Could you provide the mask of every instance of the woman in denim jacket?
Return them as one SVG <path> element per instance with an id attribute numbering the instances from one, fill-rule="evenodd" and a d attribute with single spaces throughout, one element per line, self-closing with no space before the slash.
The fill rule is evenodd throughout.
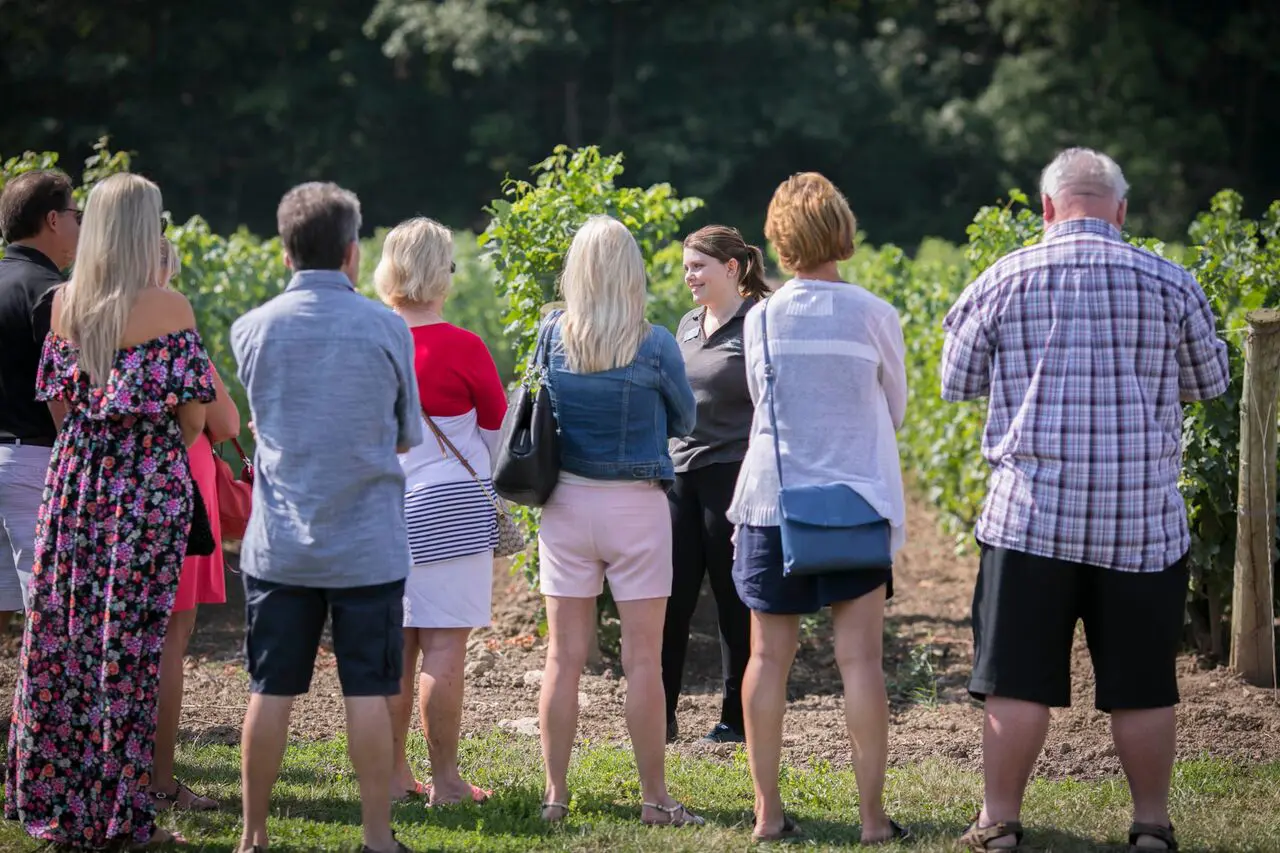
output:
<path id="1" fill-rule="evenodd" d="M 606 577 L 621 617 L 623 666 L 627 681 L 626 716 L 640 778 L 643 823 L 673 825 L 703 823 L 667 793 L 664 770 L 665 715 L 660 657 L 665 610 L 672 583 L 671 527 L 665 491 L 675 480 L 667 439 L 688 434 L 694 426 L 695 403 L 677 344 L 669 331 L 645 322 L 646 274 L 640 251 L 629 231 L 616 219 L 600 216 L 589 219 L 575 236 L 567 256 L 561 284 L 567 310 L 551 315 L 549 386 L 561 437 L 561 473 L 558 485 L 543 510 L 539 538 L 541 590 L 546 599 L 549 645 L 540 700 L 540 727 L 547 781 L 542 818 L 557 822 L 568 814 L 567 772 L 577 724 L 579 679 L 595 632 L 596 602 Z"/>

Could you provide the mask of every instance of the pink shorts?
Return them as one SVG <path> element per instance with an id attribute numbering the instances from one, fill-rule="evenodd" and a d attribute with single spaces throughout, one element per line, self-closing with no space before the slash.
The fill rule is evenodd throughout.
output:
<path id="1" fill-rule="evenodd" d="M 539 533 L 540 585 L 543 595 L 572 598 L 592 598 L 601 594 L 606 576 L 615 601 L 670 597 L 672 582 L 672 531 L 667 496 L 662 488 L 649 482 L 596 486 L 561 481 L 543 509 Z"/>

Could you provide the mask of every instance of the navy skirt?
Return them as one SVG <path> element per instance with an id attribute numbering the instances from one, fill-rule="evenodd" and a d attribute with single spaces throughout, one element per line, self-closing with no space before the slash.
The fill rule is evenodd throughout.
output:
<path id="1" fill-rule="evenodd" d="M 764 613 L 783 615 L 812 614 L 832 604 L 856 599 L 886 585 L 886 601 L 893 596 L 892 569 L 846 571 L 817 575 L 784 577 L 780 528 L 776 526 L 757 527 L 744 525 L 738 529 L 733 578 L 739 596 L 749 609 Z"/>

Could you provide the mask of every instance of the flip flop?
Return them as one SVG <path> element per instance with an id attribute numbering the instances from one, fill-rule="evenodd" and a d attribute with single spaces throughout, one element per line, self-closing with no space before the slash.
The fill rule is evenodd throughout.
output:
<path id="1" fill-rule="evenodd" d="M 475 804 L 482 804 L 493 796 L 493 791 L 489 790 L 483 789 L 475 785 L 469 785 L 471 798 L 471 802 Z M 421 785 L 423 794 L 427 799 L 429 807 L 436 807 L 458 805 L 462 804 L 462 800 L 457 803 L 435 803 L 431 802 L 434 792 L 432 783 L 418 783 Z"/>

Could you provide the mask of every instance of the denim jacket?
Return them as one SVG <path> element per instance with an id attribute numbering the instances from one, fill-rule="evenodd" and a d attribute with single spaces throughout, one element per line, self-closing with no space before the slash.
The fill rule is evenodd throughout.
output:
<path id="1" fill-rule="evenodd" d="M 666 328 L 655 326 L 641 344 L 633 361 L 627 366 L 594 373 L 574 373 L 569 369 L 561 339 L 557 313 L 546 320 L 553 324 L 549 336 L 550 368 L 547 374 L 551 398 L 560 433 L 562 470 L 584 477 L 605 480 L 660 480 L 666 488 L 674 482 L 674 470 L 668 447 L 668 438 L 688 435 L 695 425 L 695 401 L 676 340 Z"/>

